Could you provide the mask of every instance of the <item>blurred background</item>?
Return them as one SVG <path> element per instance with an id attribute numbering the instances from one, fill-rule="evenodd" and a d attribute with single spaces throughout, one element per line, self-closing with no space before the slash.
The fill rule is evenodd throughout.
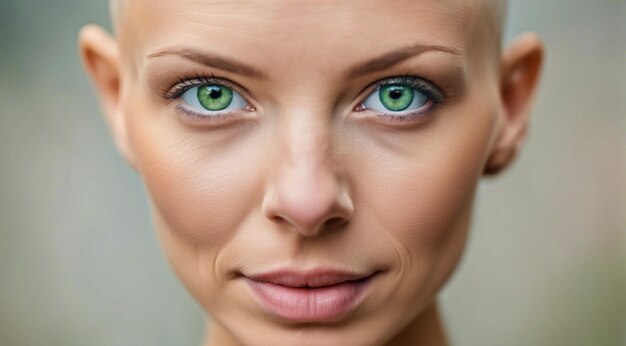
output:
<path id="1" fill-rule="evenodd" d="M 76 38 L 80 26 L 95 22 L 109 28 L 107 0 L 0 0 L 0 229 L 0 345 L 199 345 L 203 334 L 203 314 L 175 278 L 160 251 L 152 229 L 147 194 L 137 175 L 124 163 L 115 150 L 94 95 L 77 57 Z M 459 268 L 442 293 L 443 315 L 454 346 L 495 345 L 626 345 L 626 0 L 513 0 L 509 9 L 507 40 L 526 29 L 537 31 L 547 43 L 547 61 L 526 147 L 514 166 L 501 177 L 481 181 L 469 244 Z"/>

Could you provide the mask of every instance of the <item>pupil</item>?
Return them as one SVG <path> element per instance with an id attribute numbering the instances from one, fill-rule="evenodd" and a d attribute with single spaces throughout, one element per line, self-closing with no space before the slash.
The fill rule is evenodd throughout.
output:
<path id="1" fill-rule="evenodd" d="M 402 95 L 402 91 L 400 90 L 391 90 L 389 96 L 393 99 L 399 99 Z"/>
<path id="2" fill-rule="evenodd" d="M 221 89 L 219 88 L 214 87 L 210 87 L 209 95 L 208 95 L 210 98 L 217 99 L 221 97 L 222 93 Z"/>

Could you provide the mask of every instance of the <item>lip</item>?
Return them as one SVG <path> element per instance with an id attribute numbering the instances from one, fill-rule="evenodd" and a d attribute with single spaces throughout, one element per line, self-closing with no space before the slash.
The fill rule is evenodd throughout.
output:
<path id="1" fill-rule="evenodd" d="M 342 270 L 326 269 L 321 268 L 308 271 L 301 271 L 289 269 L 284 269 L 258 274 L 244 275 L 245 281 L 251 289 L 257 300 L 266 312 L 280 319 L 293 322 L 314 322 L 335 321 L 340 319 L 359 305 L 363 300 L 371 283 L 379 272 L 356 273 Z"/>

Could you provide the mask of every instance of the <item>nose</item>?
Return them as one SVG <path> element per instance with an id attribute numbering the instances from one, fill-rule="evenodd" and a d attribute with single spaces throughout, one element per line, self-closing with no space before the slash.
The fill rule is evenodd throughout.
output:
<path id="1" fill-rule="evenodd" d="M 284 135 L 278 141 L 278 149 L 273 160 L 273 172 L 271 182 L 268 186 L 264 197 L 262 209 L 265 216 L 275 222 L 284 223 L 303 236 L 311 237 L 319 234 L 326 229 L 343 224 L 353 216 L 353 204 L 348 192 L 346 184 L 342 181 L 339 164 L 333 157 L 333 148 L 329 131 L 324 128 L 316 129 L 302 128 L 283 131 Z"/>

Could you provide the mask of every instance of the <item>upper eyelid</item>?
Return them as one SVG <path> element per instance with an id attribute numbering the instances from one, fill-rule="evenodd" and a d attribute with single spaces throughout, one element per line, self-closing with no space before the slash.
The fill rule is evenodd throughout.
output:
<path id="1" fill-rule="evenodd" d="M 406 84 L 414 86 L 418 84 L 424 84 L 432 87 L 438 91 L 442 90 L 437 86 L 433 82 L 423 78 L 415 76 L 409 75 L 401 75 L 399 76 L 394 76 L 380 79 L 369 85 L 367 89 L 373 86 L 375 88 L 383 85 L 396 84 Z"/>
<path id="2" fill-rule="evenodd" d="M 163 96 L 168 99 L 173 99 L 179 97 L 188 90 L 202 85 L 215 84 L 225 86 L 230 88 L 239 93 L 248 103 L 249 101 L 246 95 L 250 94 L 242 87 L 232 81 L 221 77 L 217 77 L 212 75 L 207 77 L 199 74 L 185 77 L 179 76 L 178 78 L 178 82 L 163 91 Z"/>
<path id="3" fill-rule="evenodd" d="M 444 91 L 433 82 L 427 79 L 420 77 L 407 74 L 403 75 L 398 75 L 379 79 L 365 87 L 359 94 L 362 95 L 358 104 L 362 104 L 365 100 L 368 97 L 378 88 L 385 85 L 394 84 L 408 84 L 415 88 L 418 85 L 424 85 L 433 90 L 425 90 L 429 94 L 426 96 L 437 99 L 434 101 L 442 102 L 447 96 Z M 437 95 L 430 95 L 434 92 Z"/>

